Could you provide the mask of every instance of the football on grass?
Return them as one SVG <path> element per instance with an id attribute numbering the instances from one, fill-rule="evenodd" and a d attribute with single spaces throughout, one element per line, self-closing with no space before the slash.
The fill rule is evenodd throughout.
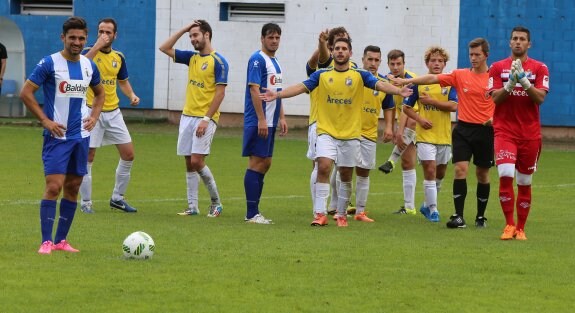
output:
<path id="1" fill-rule="evenodd" d="M 138 231 L 131 234 L 124 240 L 123 245 L 123 251 L 124 257 L 131 259 L 148 259 L 152 258 L 155 249 L 155 245 L 153 239 L 146 232 Z"/>

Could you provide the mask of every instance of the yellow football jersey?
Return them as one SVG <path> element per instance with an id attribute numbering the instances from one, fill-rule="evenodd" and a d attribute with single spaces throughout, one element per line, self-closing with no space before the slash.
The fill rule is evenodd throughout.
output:
<path id="1" fill-rule="evenodd" d="M 199 117 L 205 116 L 209 109 L 215 95 L 216 85 L 227 85 L 228 73 L 228 64 L 225 58 L 221 55 L 214 51 L 206 55 L 201 55 L 194 51 L 188 51 L 176 50 L 174 58 L 174 62 L 188 65 L 189 67 L 185 101 L 183 112 L 184 115 Z M 220 114 L 219 109 L 211 118 L 216 122 L 218 122 Z"/>
<path id="2" fill-rule="evenodd" d="M 317 90 L 313 90 L 315 91 L 310 92 L 310 111 L 308 123 L 310 125 L 317 121 L 317 94 L 318 94 Z M 331 55 L 327 67 L 325 65 L 319 64 L 317 69 L 311 69 L 306 62 L 306 70 L 308 77 L 314 72 L 320 68 L 332 68 L 334 65 L 333 57 L 332 59 Z M 357 68 L 357 64 L 350 60 L 349 63 L 351 68 Z"/>
<path id="3" fill-rule="evenodd" d="M 339 140 L 360 139 L 362 131 L 362 109 L 364 101 L 364 87 L 366 87 L 374 89 L 378 79 L 369 72 L 359 69 L 351 69 L 341 72 L 337 71 L 333 68 L 329 68 L 324 70 L 320 70 L 312 74 L 309 79 L 303 82 L 304 86 L 311 92 L 317 89 L 317 135 L 327 134 Z"/>
<path id="4" fill-rule="evenodd" d="M 394 108 L 393 97 L 392 95 L 387 96 L 386 93 L 368 88 L 364 86 L 364 92 L 362 112 L 362 137 L 370 140 L 376 142 L 378 134 L 378 121 L 382 108 L 385 110 Z M 378 73 L 378 78 L 382 80 L 387 80 L 379 74 Z"/>
<path id="5" fill-rule="evenodd" d="M 442 111 L 431 105 L 426 105 L 419 103 L 419 99 L 420 95 L 425 94 L 434 99 L 441 101 L 451 101 L 457 103 L 458 101 L 456 90 L 452 87 L 442 87 L 437 83 L 432 85 L 422 85 L 414 86 L 414 93 L 404 101 L 404 105 L 408 105 L 413 107 L 418 102 L 419 110 L 418 114 L 422 117 L 432 122 L 433 126 L 431 129 L 425 129 L 418 124 L 416 127 L 416 141 L 426 143 L 442 145 L 451 145 L 451 114 L 447 111 Z"/>
<path id="6" fill-rule="evenodd" d="M 395 105 L 396 112 L 395 116 L 396 120 L 398 119 L 401 114 L 404 98 L 400 95 L 394 95 L 393 98 Z M 404 77 L 407 78 L 413 78 L 418 76 L 414 73 L 406 70 L 405 73 Z M 415 111 L 418 112 L 418 108 L 417 103 L 414 108 Z"/>
<path id="7" fill-rule="evenodd" d="M 119 99 L 117 93 L 117 80 L 128 80 L 128 73 L 124 55 L 120 52 L 112 49 L 109 53 L 105 53 L 99 50 L 92 60 L 97 66 L 100 73 L 101 81 L 105 91 L 105 99 L 102 111 L 107 112 L 117 109 L 119 105 Z M 91 107 L 94 98 L 94 94 L 91 88 L 89 88 L 87 94 L 87 104 Z M 86 47 L 83 52 L 83 54 L 87 53 L 92 47 Z"/>

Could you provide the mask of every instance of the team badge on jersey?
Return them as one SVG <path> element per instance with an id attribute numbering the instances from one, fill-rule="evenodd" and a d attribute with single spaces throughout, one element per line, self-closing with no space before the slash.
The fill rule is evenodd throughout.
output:
<path id="1" fill-rule="evenodd" d="M 444 96 L 448 94 L 448 88 L 446 87 L 442 87 L 441 92 L 442 95 Z"/>
<path id="2" fill-rule="evenodd" d="M 373 90 L 373 94 L 374 96 L 378 96 L 379 95 L 379 91 L 377 90 Z"/>
<path id="3" fill-rule="evenodd" d="M 330 77 L 328 81 L 328 83 L 333 83 L 333 78 Z"/>
<path id="4" fill-rule="evenodd" d="M 114 60 L 112 62 L 112 66 L 113 68 L 117 68 L 118 63 Z"/>
<path id="5" fill-rule="evenodd" d="M 202 72 L 203 71 L 206 70 L 208 66 L 208 62 L 204 62 L 201 67 Z"/>
<path id="6" fill-rule="evenodd" d="M 352 82 L 353 83 L 351 78 L 349 76 L 347 79 L 346 77 L 345 84 L 347 86 L 352 86 Z"/>

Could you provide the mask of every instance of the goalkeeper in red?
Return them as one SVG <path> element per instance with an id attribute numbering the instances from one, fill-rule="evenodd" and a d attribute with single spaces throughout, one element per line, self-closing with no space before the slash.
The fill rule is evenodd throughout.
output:
<path id="1" fill-rule="evenodd" d="M 501 236 L 501 240 L 509 240 L 514 238 L 518 240 L 527 240 L 524 229 L 531 205 L 531 192 L 532 176 L 536 168 L 541 149 L 541 130 L 539 108 L 544 101 L 549 89 L 549 70 L 545 64 L 528 57 L 528 50 L 531 46 L 530 33 L 527 28 L 519 26 L 512 29 L 510 41 L 511 56 L 492 65 L 489 71 L 489 81 L 488 88 L 496 105 L 493 119 L 494 133 L 495 156 L 500 180 L 499 195 L 501 206 L 507 223 Z M 515 197 L 513 182 L 516 173 L 517 197 Z M 514 218 L 514 205 L 517 209 L 517 224 Z"/>

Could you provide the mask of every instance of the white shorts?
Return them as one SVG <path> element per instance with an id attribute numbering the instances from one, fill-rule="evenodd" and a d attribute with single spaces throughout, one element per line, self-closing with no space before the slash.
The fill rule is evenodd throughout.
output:
<path id="1" fill-rule="evenodd" d="M 429 161 L 435 160 L 437 165 L 443 164 L 447 164 L 451 158 L 451 146 L 447 145 L 438 145 L 426 143 L 417 143 L 417 153 L 419 161 Z"/>
<path id="2" fill-rule="evenodd" d="M 124 144 L 132 142 L 132 140 L 126 125 L 123 119 L 123 116 L 119 108 L 109 112 L 101 112 L 100 116 L 90 134 L 90 148 L 98 148 L 102 146 L 115 144 Z"/>
<path id="3" fill-rule="evenodd" d="M 307 158 L 311 160 L 315 160 L 316 158 L 316 152 L 317 132 L 317 123 L 314 122 L 313 124 L 309 125 L 308 130 L 308 149 L 306 154 Z"/>
<path id="4" fill-rule="evenodd" d="M 316 158 L 323 157 L 334 160 L 338 167 L 354 167 L 357 165 L 357 161 L 360 148 L 360 140 L 338 140 L 326 134 L 317 136 L 316 151 Z"/>
<path id="5" fill-rule="evenodd" d="M 201 137 L 196 137 L 196 130 L 198 125 L 203 119 L 200 117 L 194 117 L 182 115 L 180 120 L 178 141 L 177 146 L 177 155 L 185 156 L 189 156 L 193 154 L 198 154 L 207 155 L 210 153 L 210 149 L 214 134 L 217 128 L 217 124 L 211 120 L 208 122 L 208 126 L 204 135 Z"/>
<path id="6" fill-rule="evenodd" d="M 357 167 L 370 170 L 375 168 L 376 162 L 376 142 L 364 138 L 360 138 L 360 150 L 358 156 Z"/>

